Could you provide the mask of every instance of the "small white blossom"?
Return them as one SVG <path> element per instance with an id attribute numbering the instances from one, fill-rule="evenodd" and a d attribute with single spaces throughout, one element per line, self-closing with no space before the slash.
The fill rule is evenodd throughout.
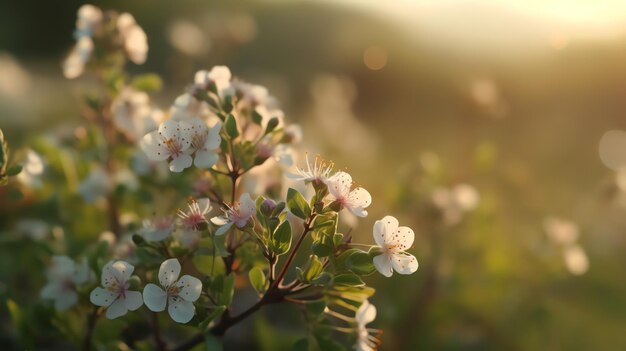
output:
<path id="1" fill-rule="evenodd" d="M 137 291 L 129 291 L 130 284 L 129 280 L 134 270 L 134 266 L 124 261 L 109 262 L 102 269 L 101 283 L 102 287 L 97 287 L 90 293 L 90 300 L 95 306 L 107 307 L 105 316 L 109 319 L 113 319 L 127 314 L 127 312 L 136 310 L 143 305 L 142 294 Z"/>
<path id="2" fill-rule="evenodd" d="M 581 275 L 587 272 L 589 268 L 589 261 L 587 255 L 585 251 L 581 246 L 577 244 L 567 245 L 564 249 L 563 253 L 566 267 L 571 274 L 576 275 Z"/>
<path id="3" fill-rule="evenodd" d="M 92 38 L 87 36 L 78 37 L 76 44 L 68 56 L 63 63 L 63 71 L 65 78 L 72 79 L 79 77 L 84 72 L 84 68 L 89 60 L 94 49 L 94 44 Z"/>
<path id="4" fill-rule="evenodd" d="M 85 4 L 79 8 L 77 13 L 76 30 L 74 34 L 77 38 L 84 36 L 92 37 L 102 24 L 103 14 L 101 9 L 93 5 L 89 4 Z"/>
<path id="5" fill-rule="evenodd" d="M 164 240 L 173 232 L 175 228 L 175 224 L 173 216 L 163 216 L 161 217 L 156 217 L 152 219 L 145 219 L 143 222 L 143 228 L 139 230 L 139 234 L 148 242 L 155 242 Z"/>
<path id="6" fill-rule="evenodd" d="M 113 115 L 113 122 L 116 128 L 123 133 L 130 141 L 135 141 L 144 135 L 157 129 L 159 123 L 162 122 L 164 116 L 163 112 L 150 106 L 149 96 L 144 92 L 138 91 L 126 86 L 113 101 L 111 105 L 111 111 Z"/>
<path id="7" fill-rule="evenodd" d="M 26 154 L 26 158 L 22 165 L 22 171 L 17 175 L 17 179 L 22 183 L 27 186 L 36 189 L 42 186 L 41 176 L 44 170 L 44 164 L 43 160 L 40 155 L 32 150 L 28 150 Z"/>
<path id="8" fill-rule="evenodd" d="M 171 120 L 187 120 L 195 118 L 203 119 L 203 120 L 212 115 L 208 104 L 195 98 L 188 92 L 177 97 L 170 109 Z"/>
<path id="9" fill-rule="evenodd" d="M 306 162 L 307 170 L 297 167 L 296 173 L 287 173 L 286 176 L 291 179 L 296 180 L 307 182 L 314 182 L 316 181 L 324 183 L 328 180 L 334 164 L 331 162 L 327 164 L 318 156 L 315 157 L 314 164 L 309 161 L 308 155 L 306 155 Z"/>
<path id="10" fill-rule="evenodd" d="M 549 217 L 544 220 L 544 227 L 546 234 L 551 240 L 557 244 L 562 245 L 568 245 L 576 243 L 578 239 L 579 235 L 579 230 L 578 226 L 574 223 L 570 221 L 563 219 L 555 217 Z"/>
<path id="11" fill-rule="evenodd" d="M 136 64 L 142 64 L 146 61 L 148 49 L 147 37 L 144 31 L 136 22 L 133 16 L 128 13 L 123 13 L 119 15 L 117 22 L 117 27 L 122 37 L 124 48 L 130 60 Z"/>
<path id="12" fill-rule="evenodd" d="M 160 284 L 163 288 L 151 283 L 146 285 L 143 291 L 143 298 L 146 305 L 151 311 L 158 312 L 165 310 L 166 305 L 168 308 L 168 313 L 173 320 L 179 323 L 187 323 L 192 319 L 195 313 L 195 307 L 193 304 L 199 297 L 202 290 L 202 284 L 200 280 L 189 275 L 184 275 L 178 280 L 181 270 L 181 266 L 177 259 L 173 258 L 163 262 L 160 267 L 158 276 Z"/>
<path id="13" fill-rule="evenodd" d="M 224 235 L 234 224 L 237 228 L 241 228 L 245 227 L 249 220 L 256 211 L 256 205 L 248 193 L 243 193 L 239 199 L 239 203 L 227 209 L 224 216 L 214 217 L 210 220 L 214 224 L 220 226 L 214 235 Z"/>
<path id="14" fill-rule="evenodd" d="M 479 195 L 475 188 L 466 184 L 459 184 L 449 189 L 447 188 L 438 188 L 433 191 L 432 196 L 432 200 L 434 204 L 442 213 L 444 223 L 448 225 L 455 225 L 461 221 L 465 213 L 473 210 L 478 206 L 480 199 Z"/>
<path id="15" fill-rule="evenodd" d="M 191 146 L 191 134 L 187 122 L 170 119 L 162 123 L 157 130 L 150 133 L 144 136 L 140 144 L 141 148 L 152 161 L 164 161 L 171 158 L 170 167 L 170 171 L 175 172 L 180 172 L 192 165 L 192 157 L 186 153 L 187 149 Z"/>
<path id="16" fill-rule="evenodd" d="M 392 276 L 394 270 L 400 274 L 413 274 L 418 268 L 418 263 L 415 257 L 405 251 L 412 246 L 414 239 L 414 234 L 413 230 L 406 226 L 400 227 L 397 219 L 391 216 L 387 216 L 382 219 L 375 222 L 373 229 L 373 234 L 376 244 L 382 248 L 382 254 L 374 257 L 373 262 L 376 269 L 382 274 L 387 277 Z"/>
<path id="17" fill-rule="evenodd" d="M 355 317 L 357 325 L 358 340 L 355 346 L 356 351 L 371 351 L 376 350 L 380 342 L 376 337 L 370 335 L 370 331 L 367 327 L 367 324 L 371 323 L 376 317 L 376 307 L 367 300 L 365 300 L 361 305 L 357 311 Z"/>
<path id="18" fill-rule="evenodd" d="M 347 209 L 355 215 L 361 217 L 366 217 L 368 213 L 365 209 L 371 204 L 372 198 L 368 191 L 360 187 L 351 190 L 352 184 L 352 178 L 347 172 L 338 172 L 326 181 L 331 198 L 334 198 L 342 207 Z"/>
<path id="19" fill-rule="evenodd" d="M 216 150 L 219 148 L 221 141 L 220 132 L 222 127 L 222 123 L 218 121 L 213 127 L 208 128 L 205 122 L 199 119 L 195 118 L 189 121 L 189 125 L 191 137 L 191 146 L 187 152 L 190 153 L 195 153 L 194 158 L 194 165 L 199 168 L 207 169 L 216 164 L 219 158 Z"/>
<path id="20" fill-rule="evenodd" d="M 196 89 L 207 90 L 211 84 L 215 84 L 218 94 L 222 97 L 229 95 L 233 95 L 234 91 L 231 85 L 231 81 L 232 75 L 230 69 L 226 66 L 215 66 L 209 71 L 203 70 L 196 72 L 194 79 L 194 85 Z"/>
<path id="21" fill-rule="evenodd" d="M 91 276 L 86 258 L 80 264 L 76 264 L 73 260 L 66 256 L 54 256 L 52 259 L 52 265 L 47 271 L 48 282 L 41 291 L 41 297 L 44 299 L 54 300 L 54 305 L 57 310 L 62 311 L 68 309 L 77 303 L 78 299 L 78 295 L 76 291 L 76 286 L 88 282 Z"/>
<path id="22" fill-rule="evenodd" d="M 209 223 L 208 219 L 208 215 L 212 208 L 209 199 L 204 198 L 197 201 L 192 199 L 188 205 L 188 211 L 178 210 L 179 222 L 182 228 L 188 231 L 192 230 L 196 231 L 199 230 L 201 225 Z"/>
<path id="23" fill-rule="evenodd" d="M 93 168 L 90 172 L 86 178 L 79 184 L 78 191 L 83 198 L 86 202 L 92 203 L 99 199 L 107 196 L 112 187 L 112 184 L 108 176 L 105 171 L 100 168 Z"/>

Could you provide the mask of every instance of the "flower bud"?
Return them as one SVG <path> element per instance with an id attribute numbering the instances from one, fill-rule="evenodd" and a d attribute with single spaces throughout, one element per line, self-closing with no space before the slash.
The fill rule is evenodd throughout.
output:
<path id="1" fill-rule="evenodd" d="M 279 123 L 279 119 L 275 117 L 273 117 L 268 121 L 266 129 L 265 134 L 269 134 L 270 133 L 277 127 Z"/>
<path id="2" fill-rule="evenodd" d="M 271 199 L 267 199 L 262 202 L 262 203 L 260 207 L 260 210 L 263 215 L 269 217 L 271 216 L 273 212 L 276 207 L 276 202 Z"/>

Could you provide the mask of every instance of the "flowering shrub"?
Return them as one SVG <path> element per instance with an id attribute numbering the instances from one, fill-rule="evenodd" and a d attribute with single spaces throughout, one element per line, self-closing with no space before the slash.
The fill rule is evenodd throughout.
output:
<path id="1" fill-rule="evenodd" d="M 150 332 L 133 338 L 131 346 L 145 348 L 186 350 L 206 341 L 211 348 L 228 330 L 266 305 L 283 303 L 295 305 L 303 312 L 306 334 L 295 344 L 298 349 L 342 349 L 373 350 L 379 345 L 378 330 L 365 327 L 376 317 L 376 308 L 367 301 L 375 292 L 362 278 L 378 271 L 385 276 L 414 273 L 419 266 L 415 257 L 407 252 L 413 244 L 414 232 L 390 215 L 374 222 L 372 243 L 355 243 L 340 223 L 343 215 L 366 217 L 372 201 L 369 191 L 353 183 L 352 176 L 319 157 L 305 159 L 305 167 L 295 167 L 301 133 L 298 126 L 290 124 L 266 88 L 237 79 L 225 65 L 197 72 L 190 87 L 165 112 L 152 105 L 149 94 L 162 84 L 155 74 L 131 76 L 123 71 L 127 60 L 140 65 L 148 53 L 147 36 L 129 13 L 103 12 L 90 4 L 79 8 L 75 36 L 77 42 L 62 66 L 67 79 L 91 74 L 99 85 L 98 93 L 85 96 L 86 125 L 75 130 L 80 157 L 89 160 L 80 171 L 83 180 L 74 187 L 84 202 L 108 219 L 98 242 L 87 243 L 87 248 L 70 257 L 52 255 L 47 273 L 48 284 L 41 289 L 41 298 L 63 313 L 55 315 L 54 323 L 62 325 L 72 318 L 80 323 L 84 334 L 78 339 L 67 326 L 68 341 L 83 344 L 83 349 L 116 347 L 121 340 L 129 341 L 124 330 L 148 323 Z M 43 160 L 34 152 L 25 167 L 13 166 L 3 134 L 0 158 L 0 180 L 5 184 L 14 176 L 46 182 Z M 128 320 L 127 328 L 115 327 L 107 338 L 93 338 L 102 317 Z M 174 339 L 164 337 L 162 330 L 178 323 L 191 326 Z M 253 290 L 258 297 L 252 304 L 239 301 L 244 290 Z M 49 145 L 48 154 L 59 154 L 68 162 L 63 145 Z M 72 251 L 62 245 L 50 245 L 52 253 Z M 166 311 L 171 319 L 166 327 L 160 313 Z M 81 222 L 80 215 L 70 219 Z"/>

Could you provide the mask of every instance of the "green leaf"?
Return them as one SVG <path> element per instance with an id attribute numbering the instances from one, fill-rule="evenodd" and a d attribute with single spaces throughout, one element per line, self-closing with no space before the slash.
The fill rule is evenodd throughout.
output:
<path id="1" fill-rule="evenodd" d="M 229 114 L 226 119 L 225 124 L 225 130 L 228 136 L 232 139 L 236 138 L 239 134 L 235 117 L 231 114 Z"/>
<path id="2" fill-rule="evenodd" d="M 305 338 L 298 340 L 292 347 L 292 351 L 308 351 L 310 350 L 309 346 L 309 342 L 307 338 Z"/>
<path id="3" fill-rule="evenodd" d="M 296 190 L 289 187 L 287 197 L 287 206 L 292 214 L 302 219 L 306 219 L 310 216 L 311 212 L 309 205 L 303 196 Z"/>
<path id="4" fill-rule="evenodd" d="M 161 90 L 163 83 L 161 78 L 159 75 L 152 73 L 147 73 L 149 74 L 144 74 L 136 76 L 131 82 L 131 86 L 137 90 L 147 92 L 152 92 Z"/>
<path id="5" fill-rule="evenodd" d="M 208 331 L 208 327 L 211 322 L 212 321 L 217 317 L 221 315 L 226 309 L 228 307 L 224 306 L 216 306 L 208 315 L 203 321 L 199 323 L 198 328 L 205 331 Z"/>
<path id="6" fill-rule="evenodd" d="M 351 254 L 346 260 L 346 268 L 357 274 L 362 275 L 367 275 L 372 274 L 375 270 L 372 259 L 368 253 L 360 250 Z"/>
<path id="7" fill-rule="evenodd" d="M 223 283 L 222 290 L 219 296 L 218 303 L 221 305 L 228 306 L 232 303 L 234 292 L 234 287 L 235 275 L 232 271 L 229 275 L 224 278 Z"/>
<path id="8" fill-rule="evenodd" d="M 311 255 L 309 260 L 307 264 L 304 268 L 297 268 L 298 276 L 301 281 L 305 283 L 310 283 L 323 272 L 323 265 L 317 256 Z"/>
<path id="9" fill-rule="evenodd" d="M 13 165 L 6 171 L 6 175 L 9 176 L 15 176 L 19 174 L 22 170 L 22 166 L 20 165 Z"/>
<path id="10" fill-rule="evenodd" d="M 255 124 L 259 125 L 263 125 L 262 124 L 263 117 L 255 110 L 252 111 L 252 120 Z"/>
<path id="11" fill-rule="evenodd" d="M 249 276 L 250 282 L 253 288 L 260 294 L 264 292 L 265 290 L 266 279 L 265 274 L 261 268 L 259 267 L 253 267 L 249 272 Z"/>
<path id="12" fill-rule="evenodd" d="M 361 279 L 360 277 L 353 273 L 343 273 L 336 275 L 334 278 L 334 284 L 341 285 L 345 285 L 349 286 L 356 287 L 364 286 L 365 284 Z"/>
<path id="13" fill-rule="evenodd" d="M 205 332 L 205 342 L 206 350 L 209 351 L 223 351 L 224 349 L 223 345 L 222 340 L 218 337 L 209 332 Z"/>
<path id="14" fill-rule="evenodd" d="M 326 257 L 331 255 L 334 251 L 334 247 L 332 238 L 325 235 L 321 235 L 318 239 L 314 241 L 311 247 L 313 253 L 320 257 Z"/>
<path id="15" fill-rule="evenodd" d="M 215 257 L 211 255 L 195 255 L 192 260 L 197 270 L 201 273 L 212 277 L 216 276 L 225 275 L 225 265 L 223 259 L 220 257 Z"/>
<path id="16" fill-rule="evenodd" d="M 285 221 L 279 225 L 274 234 L 272 240 L 273 251 L 278 255 L 282 255 L 288 252 L 290 248 L 292 236 L 291 227 L 289 221 Z"/>
<path id="17" fill-rule="evenodd" d="M 308 312 L 314 315 L 319 315 L 323 313 L 326 307 L 326 302 L 323 300 L 316 300 L 312 301 L 309 301 L 305 302 L 305 307 L 307 311 Z"/>
<path id="18" fill-rule="evenodd" d="M 274 117 L 268 121 L 267 126 L 265 132 L 265 134 L 269 134 L 270 133 L 277 127 L 279 122 L 278 118 Z"/>

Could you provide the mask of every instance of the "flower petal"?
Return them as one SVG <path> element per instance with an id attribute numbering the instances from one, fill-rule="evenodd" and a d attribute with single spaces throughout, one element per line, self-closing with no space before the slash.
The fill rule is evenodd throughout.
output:
<path id="1" fill-rule="evenodd" d="M 140 147 L 144 152 L 149 159 L 153 161 L 164 161 L 171 155 L 164 143 L 163 137 L 160 135 L 158 131 L 154 131 L 147 134 L 141 139 L 140 143 Z"/>
<path id="2" fill-rule="evenodd" d="M 55 301 L 55 308 L 59 311 L 63 311 L 68 309 L 77 303 L 78 299 L 78 296 L 76 292 L 72 290 L 65 289 L 61 294 L 56 296 Z"/>
<path id="3" fill-rule="evenodd" d="M 219 120 L 214 126 L 209 129 L 206 141 L 204 147 L 208 150 L 212 150 L 216 149 L 220 146 L 221 140 L 220 133 L 222 126 L 222 124 Z"/>
<path id="4" fill-rule="evenodd" d="M 357 187 L 348 194 L 347 198 L 347 202 L 346 206 L 357 208 L 366 208 L 372 203 L 372 198 L 369 192 L 363 188 Z"/>
<path id="5" fill-rule="evenodd" d="M 219 236 L 223 235 L 231 228 L 233 224 L 232 222 L 228 222 L 228 223 L 222 226 L 217 229 L 214 235 Z"/>
<path id="6" fill-rule="evenodd" d="M 115 302 L 108 307 L 106 311 L 106 317 L 109 319 L 114 319 L 123 315 L 127 314 L 128 310 L 126 306 L 125 305 L 125 300 L 123 297 L 119 297 Z"/>
<path id="7" fill-rule="evenodd" d="M 216 164 L 219 158 L 218 154 L 212 151 L 200 150 L 195 153 L 194 159 L 194 165 L 199 168 L 203 168 L 207 169 L 211 167 Z"/>
<path id="8" fill-rule="evenodd" d="M 142 295 L 140 292 L 136 291 L 126 291 L 125 296 L 124 303 L 126 308 L 129 310 L 133 311 L 137 309 L 143 305 L 143 300 Z"/>
<path id="9" fill-rule="evenodd" d="M 172 161 L 170 162 L 169 167 L 170 171 L 175 172 L 181 172 L 192 165 L 192 158 L 190 155 L 186 154 L 181 154 L 176 157 L 173 157 Z"/>
<path id="10" fill-rule="evenodd" d="M 90 302 L 97 306 L 101 306 L 105 307 L 110 305 L 118 298 L 118 294 L 102 288 L 97 286 L 90 294 Z"/>
<path id="11" fill-rule="evenodd" d="M 143 291 L 143 299 L 145 304 L 150 310 L 155 312 L 159 312 L 164 310 L 167 302 L 167 295 L 165 291 L 156 285 L 151 283 L 146 285 Z"/>
<path id="12" fill-rule="evenodd" d="M 255 203 L 251 198 L 249 194 L 250 193 L 244 193 L 240 196 L 239 201 L 239 212 L 243 218 L 249 219 L 255 212 L 256 214 L 256 207 Z"/>
<path id="13" fill-rule="evenodd" d="M 414 233 L 412 229 L 406 226 L 402 226 L 397 229 L 393 234 L 393 243 L 397 245 L 397 250 L 401 250 L 403 251 L 409 248 L 413 245 L 414 239 Z"/>
<path id="14" fill-rule="evenodd" d="M 364 301 L 357 311 L 355 317 L 358 324 L 364 326 L 369 323 L 373 321 L 376 317 L 376 307 L 367 301 L 369 300 L 364 300 Z"/>
<path id="15" fill-rule="evenodd" d="M 394 270 L 400 274 L 408 275 L 414 273 L 418 268 L 418 262 L 414 256 L 407 253 L 399 254 L 392 255 L 391 262 Z"/>
<path id="16" fill-rule="evenodd" d="M 327 184 L 330 194 L 336 198 L 345 197 L 349 192 L 352 185 L 352 179 L 349 173 L 339 171 L 341 172 L 338 172 L 327 180 Z"/>
<path id="17" fill-rule="evenodd" d="M 160 265 L 159 274 L 158 276 L 160 284 L 166 289 L 177 281 L 181 270 L 181 266 L 179 262 L 176 258 L 172 258 L 165 261 Z"/>
<path id="18" fill-rule="evenodd" d="M 195 313 L 195 307 L 192 302 L 187 301 L 179 297 L 170 297 L 169 301 L 168 312 L 170 316 L 175 322 L 182 323 L 186 323 L 190 321 L 193 317 Z"/>
<path id="19" fill-rule="evenodd" d="M 101 285 L 105 287 L 109 287 L 113 285 L 117 285 L 125 283 L 129 279 L 131 275 L 134 270 L 134 266 L 124 261 L 118 260 L 120 261 L 111 262 L 107 263 L 103 268 L 101 279 Z"/>
<path id="20" fill-rule="evenodd" d="M 211 218 L 211 222 L 216 225 L 221 226 L 226 224 L 230 221 L 229 220 L 227 217 L 223 216 L 218 216 Z"/>
<path id="21" fill-rule="evenodd" d="M 393 275 L 393 271 L 390 256 L 386 254 L 382 254 L 377 256 L 373 258 L 373 263 L 378 272 L 385 276 L 386 277 L 390 277 Z"/>
<path id="22" fill-rule="evenodd" d="M 199 297 L 201 293 L 202 289 L 202 284 L 199 279 L 189 275 L 184 275 L 178 280 L 177 285 L 180 289 L 179 296 L 188 301 L 192 302 L 196 301 Z"/>
<path id="23" fill-rule="evenodd" d="M 375 222 L 373 235 L 376 242 L 379 246 L 384 247 L 390 243 L 390 238 L 392 237 L 392 233 L 395 232 L 398 227 L 399 223 L 395 217 L 391 216 L 386 216 L 383 218 Z"/>

